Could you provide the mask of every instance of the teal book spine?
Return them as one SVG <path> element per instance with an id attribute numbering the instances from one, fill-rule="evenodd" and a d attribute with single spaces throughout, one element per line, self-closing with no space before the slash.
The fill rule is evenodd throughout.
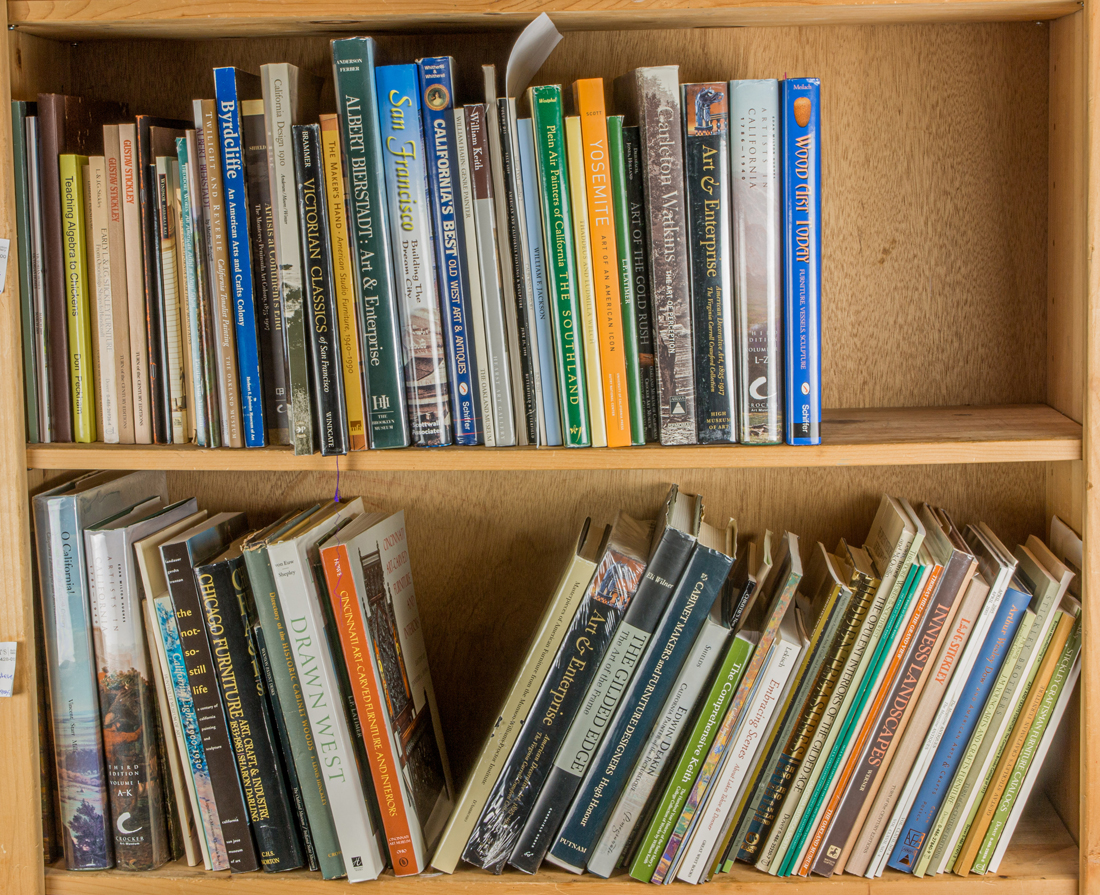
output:
<path id="1" fill-rule="evenodd" d="M 24 376 L 24 394 L 26 437 L 27 443 L 37 443 L 41 441 L 38 413 L 38 392 L 39 386 L 34 350 L 34 326 L 32 270 L 30 193 L 33 187 L 30 183 L 25 122 L 27 117 L 36 115 L 36 104 L 20 101 L 12 101 L 12 137 L 15 190 L 18 272 L 19 280 L 21 346 Z"/>

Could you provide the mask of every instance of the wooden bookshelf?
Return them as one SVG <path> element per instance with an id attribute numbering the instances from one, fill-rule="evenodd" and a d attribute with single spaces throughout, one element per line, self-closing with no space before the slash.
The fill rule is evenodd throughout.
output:
<path id="1" fill-rule="evenodd" d="M 229 876 L 173 865 L 151 874 L 77 873 L 42 867 L 28 493 L 68 471 L 108 467 L 167 470 L 171 497 L 196 496 L 210 510 L 244 509 L 261 525 L 288 508 L 343 495 L 362 495 L 371 508 L 406 509 L 422 621 L 454 776 L 467 772 L 568 544 L 586 514 L 603 523 L 620 507 L 636 515 L 650 514 L 670 481 L 704 495 L 709 519 L 734 516 L 751 530 L 792 528 L 807 542 L 863 539 L 882 490 L 947 506 L 962 521 L 983 518 L 1011 545 L 1044 531 L 1055 512 L 1086 536 L 1085 590 L 1100 586 L 1100 502 L 1087 484 L 1100 478 L 1100 450 L 1091 435 L 1100 395 L 1088 372 L 1100 369 L 1100 267 L 1088 255 L 1100 237 L 1100 119 L 1087 113 L 1100 96 L 1100 0 L 544 0 L 403 0 L 400 4 L 367 0 L 9 0 L 3 6 L 0 76 L 4 101 L 60 91 L 127 101 L 133 111 L 185 117 L 192 98 L 212 94 L 211 67 L 289 61 L 326 78 L 323 107 L 333 106 L 328 38 L 341 33 L 376 33 L 385 62 L 451 52 L 470 85 L 483 61 L 502 62 L 516 29 L 544 10 L 568 33 L 536 81 L 567 84 L 579 76 L 613 77 L 639 65 L 679 62 L 683 80 L 817 74 L 823 82 L 823 377 L 825 402 L 827 411 L 820 448 L 662 447 L 622 450 L 452 449 L 367 452 L 341 458 L 295 457 L 286 449 L 239 451 L 144 446 L 26 445 L 22 417 L 18 277 L 13 254 L 0 303 L 0 576 L 9 584 L 0 603 L 0 639 L 20 642 L 14 697 L 0 701 L 0 806 L 0 892 L 33 895 L 325 893 L 345 884 L 302 873 Z M 1002 892 L 1020 895 L 1100 894 L 1100 797 L 1100 742 L 1085 719 L 1100 691 L 1100 627 L 1086 609 L 1084 668 L 1065 730 L 997 876 L 979 877 L 777 880 L 742 866 L 712 887 L 777 893 L 801 886 L 839 895 Z M 606 881 L 549 870 L 495 877 L 465 869 L 455 874 L 366 884 L 379 892 L 606 893 L 646 891 L 623 875 Z M 0 115 L 0 236 L 15 244 L 10 119 Z"/>

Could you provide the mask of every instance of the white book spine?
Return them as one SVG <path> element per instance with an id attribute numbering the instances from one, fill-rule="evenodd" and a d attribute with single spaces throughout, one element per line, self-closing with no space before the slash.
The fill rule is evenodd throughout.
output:
<path id="1" fill-rule="evenodd" d="M 729 628 L 708 620 L 696 641 L 692 654 L 684 666 L 665 704 L 663 714 L 655 728 L 632 775 L 591 855 L 587 868 L 590 873 L 606 878 L 611 875 L 642 820 L 646 806 L 668 762 L 676 756 L 678 742 L 691 720 L 696 701 L 709 681 L 711 672 L 730 635 Z"/>
<path id="2" fill-rule="evenodd" d="M 176 242 L 178 235 L 175 229 L 175 203 L 178 163 L 171 157 L 159 157 L 156 163 L 155 201 L 159 204 L 159 249 L 162 275 L 161 288 L 165 327 L 164 337 L 167 350 L 167 371 L 170 393 L 169 415 L 172 444 L 183 444 L 187 442 L 187 428 L 188 412 L 186 404 L 185 374 L 182 349 L 181 310 Z"/>
<path id="3" fill-rule="evenodd" d="M 308 717 L 324 768 L 325 783 L 349 880 L 355 882 L 376 879 L 385 866 L 359 772 L 331 655 L 325 638 L 323 617 L 309 558 L 299 540 L 270 545 L 269 555 L 279 597 L 284 610 L 293 655 L 303 688 Z"/>
<path id="4" fill-rule="evenodd" d="M 43 223 L 40 196 L 40 186 L 38 119 L 34 115 L 26 118 L 26 132 L 28 171 L 28 179 L 31 185 L 29 200 L 31 237 L 31 279 L 34 320 L 35 355 L 37 380 L 40 384 L 38 391 L 39 435 L 41 443 L 52 443 L 52 427 L 50 414 L 49 363 L 48 335 L 46 321 L 44 272 Z"/>
<path id="5" fill-rule="evenodd" d="M 459 179 L 460 207 L 465 237 L 465 262 L 467 267 L 474 346 L 477 361 L 476 370 L 483 424 L 484 445 L 488 447 L 496 446 L 496 415 L 494 410 L 489 357 L 482 290 L 482 277 L 478 255 L 478 241 L 468 135 L 466 129 L 465 109 L 456 106 L 453 111 Z"/>
<path id="6" fill-rule="evenodd" d="M 108 228 L 109 214 L 105 160 L 103 156 L 92 156 L 89 161 L 91 219 L 90 223 L 91 243 L 88 247 L 94 293 L 93 312 L 97 320 L 96 335 L 98 364 L 95 374 L 103 422 L 102 441 L 109 444 L 119 444 L 118 391 L 110 269 L 111 265 Z"/>
<path id="7" fill-rule="evenodd" d="M 727 813 L 732 807 L 746 775 L 763 740 L 772 715 L 780 701 L 788 679 L 802 650 L 801 644 L 788 641 L 776 641 L 766 669 L 749 710 L 741 715 L 744 720 L 710 791 L 703 811 L 687 846 L 676 878 L 687 882 L 698 883 L 709 869 L 709 861 L 723 829 Z"/>
<path id="8" fill-rule="evenodd" d="M 134 444 L 134 423 L 133 390 L 126 267 L 125 236 L 123 218 L 122 164 L 118 125 L 104 127 L 104 157 L 107 195 L 109 266 L 117 407 L 119 443 Z"/>

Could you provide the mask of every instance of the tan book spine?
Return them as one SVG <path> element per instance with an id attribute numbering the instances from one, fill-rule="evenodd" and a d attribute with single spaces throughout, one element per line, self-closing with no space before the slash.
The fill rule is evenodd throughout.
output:
<path id="1" fill-rule="evenodd" d="M 208 211 L 207 232 L 207 249 L 210 259 L 211 306 L 215 333 L 214 349 L 218 372 L 219 401 L 222 413 L 222 438 L 224 446 L 236 448 L 243 447 L 243 439 L 231 292 L 224 195 L 219 148 L 219 140 L 215 100 L 196 101 L 202 116 L 196 116 L 196 129 L 202 129 L 205 165 L 204 210 Z"/>
<path id="2" fill-rule="evenodd" d="M 98 440 L 108 443 L 117 443 L 117 432 L 112 432 L 109 438 L 105 430 L 104 410 L 108 394 L 107 383 L 109 378 L 102 359 L 102 340 L 110 334 L 103 331 L 100 319 L 102 308 L 109 306 L 109 289 L 104 290 L 105 283 L 101 282 L 102 253 L 97 243 L 95 225 L 92 214 L 94 189 L 92 180 L 96 173 L 96 168 L 89 159 L 87 164 L 82 165 L 83 213 L 85 234 L 87 285 L 90 310 L 92 361 L 91 379 L 94 392 L 94 411 L 96 431 L 99 435 Z"/>
<path id="3" fill-rule="evenodd" d="M 137 173 L 136 124 L 118 125 L 121 186 L 122 223 L 124 235 L 128 329 L 130 336 L 130 363 L 133 400 L 134 442 L 140 444 L 152 444 L 152 413 L 148 365 L 148 349 L 146 337 L 146 317 L 141 227 Z"/>
<path id="4" fill-rule="evenodd" d="M 122 179 L 119 132 L 119 125 L 106 125 L 104 129 L 104 156 L 107 208 L 107 242 L 111 304 L 111 316 L 116 389 L 115 401 L 119 443 L 130 444 L 135 442 L 134 406 L 131 356 L 124 223 L 122 217 Z"/>

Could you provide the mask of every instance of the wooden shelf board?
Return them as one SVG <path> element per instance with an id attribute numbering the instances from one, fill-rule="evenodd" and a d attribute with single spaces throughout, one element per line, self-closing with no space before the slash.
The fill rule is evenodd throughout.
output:
<path id="1" fill-rule="evenodd" d="M 960 21 L 1003 21 L 1052 19 L 1075 12 L 1083 5 L 1077 0 L 894 0 L 797 0 L 781 3 L 776 0 L 557 0 L 444 0 L 314 0 L 306 5 L 292 0 L 136 0 L 8 0 L 9 24 L 40 35 L 60 38 L 253 36 L 351 31 L 466 30 L 517 29 L 545 10 L 562 29 L 573 30 L 821 24 L 853 24 Z"/>
<path id="2" fill-rule="evenodd" d="M 703 891 L 729 891 L 751 885 L 754 895 L 789 895 L 793 887 L 827 890 L 829 895 L 914 895 L 936 893 L 951 895 L 981 895 L 993 889 L 1013 895 L 1076 895 L 1078 880 L 1078 849 L 1044 794 L 1035 793 L 1019 824 L 1012 843 L 996 875 L 959 877 L 949 874 L 920 880 L 891 870 L 875 881 L 845 874 L 828 880 L 815 877 L 802 881 L 778 880 L 739 863 L 730 874 L 718 876 Z M 323 881 L 317 873 L 293 872 L 279 875 L 257 873 L 232 876 L 227 872 L 213 874 L 176 863 L 156 872 L 139 874 L 117 871 L 86 873 L 46 868 L 46 895 L 113 895 L 130 892 L 146 895 L 218 895 L 222 893 L 331 895 L 341 883 Z M 432 895 L 443 892 L 476 895 L 559 895 L 566 892 L 578 895 L 621 895 L 628 892 L 639 894 L 649 890 L 622 872 L 607 881 L 544 867 L 537 875 L 527 876 L 511 871 L 496 877 L 464 866 L 452 876 L 434 874 L 397 880 L 387 872 L 374 887 L 369 883 L 363 891 L 380 891 L 388 895 Z"/>
<path id="3" fill-rule="evenodd" d="M 971 407 L 832 410 L 824 412 L 823 445 L 811 447 L 773 446 L 649 446 L 624 449 L 468 448 L 416 449 L 358 452 L 339 458 L 339 469 L 365 471 L 453 471 L 734 468 L 854 466 L 1065 461 L 1081 459 L 1081 426 L 1045 404 Z M 125 446 L 98 444 L 27 445 L 27 466 L 38 469 L 133 469 L 263 471 L 336 470 L 337 457 L 294 456 L 289 448 L 278 447 L 250 450 L 208 450 L 192 446 Z"/>

